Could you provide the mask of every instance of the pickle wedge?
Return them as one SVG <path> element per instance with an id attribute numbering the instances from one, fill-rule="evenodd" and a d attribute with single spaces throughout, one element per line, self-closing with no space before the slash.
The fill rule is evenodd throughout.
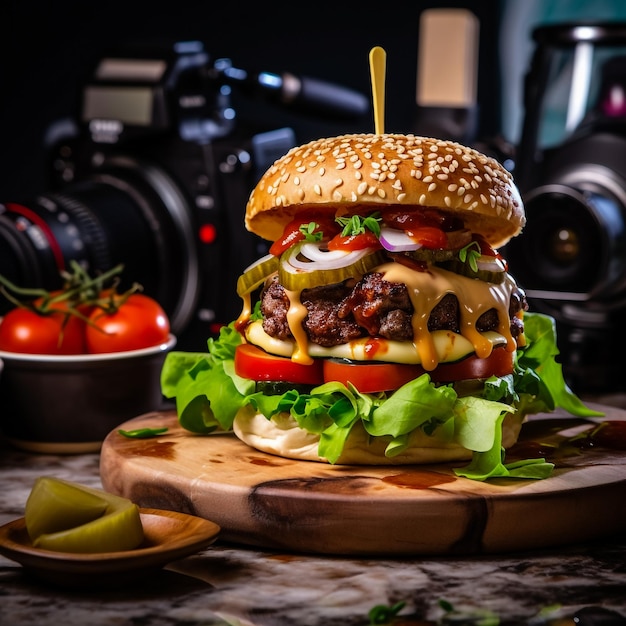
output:
<path id="1" fill-rule="evenodd" d="M 48 477 L 39 477 L 35 483 L 26 503 L 25 516 L 25 524 L 34 547 L 62 552 L 81 553 L 92 553 L 113 552 L 134 549 L 142 543 L 144 536 L 138 505 L 125 498 L 59 479 Z"/>
<path id="2" fill-rule="evenodd" d="M 43 534 L 54 533 L 84 524 L 98 518 L 103 515 L 107 507 L 107 502 L 101 497 L 64 481 L 41 476 L 36 481 L 26 503 L 25 512 L 25 521 L 28 534 L 32 541 Z"/>

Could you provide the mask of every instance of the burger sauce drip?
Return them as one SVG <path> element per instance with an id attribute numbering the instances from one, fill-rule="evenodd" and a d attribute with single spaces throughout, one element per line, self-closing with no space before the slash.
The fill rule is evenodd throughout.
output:
<path id="1" fill-rule="evenodd" d="M 251 297 L 250 293 L 247 293 L 242 296 L 243 303 L 241 312 L 239 316 L 235 322 L 234 326 L 237 331 L 243 335 L 245 328 L 249 321 L 251 314 Z"/>
<path id="2" fill-rule="evenodd" d="M 465 277 L 436 267 L 431 267 L 424 271 L 416 271 L 398 263 L 390 263 L 380 266 L 376 271 L 383 272 L 386 281 L 404 283 L 407 287 L 414 311 L 412 321 L 414 342 L 423 367 L 430 372 L 437 367 L 439 360 L 428 325 L 430 314 L 441 298 L 447 293 L 457 294 L 460 310 L 460 333 L 474 345 L 477 356 L 481 358 L 489 357 L 493 345 L 475 328 L 478 318 L 489 309 L 495 308 L 498 314 L 499 325 L 497 330 L 507 340 L 507 350 L 512 351 L 516 350 L 516 343 L 511 334 L 508 311 L 510 298 L 515 285 L 513 279 L 507 275 L 505 281 L 499 285 Z"/>
<path id="3" fill-rule="evenodd" d="M 287 314 L 287 321 L 290 329 L 294 337 L 295 343 L 294 351 L 291 358 L 296 362 L 307 365 L 313 363 L 313 359 L 308 353 L 308 338 L 303 323 L 308 313 L 307 308 L 300 302 L 300 292 L 284 289 L 289 300 L 290 304 Z"/>

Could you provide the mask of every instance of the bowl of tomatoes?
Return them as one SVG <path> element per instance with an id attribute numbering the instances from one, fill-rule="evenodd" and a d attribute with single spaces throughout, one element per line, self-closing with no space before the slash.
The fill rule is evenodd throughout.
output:
<path id="1" fill-rule="evenodd" d="M 160 373 L 166 355 L 176 344 L 167 315 L 157 301 L 141 292 L 136 286 L 123 294 L 82 277 L 78 287 L 69 285 L 55 292 L 37 292 L 31 300 L 15 297 L 15 306 L 0 319 L 0 360 L 5 364 L 0 380 L 0 433 L 17 448 L 46 453 L 79 453 L 98 450 L 106 435 L 118 425 L 132 417 L 163 408 L 164 402 L 160 387 Z"/>

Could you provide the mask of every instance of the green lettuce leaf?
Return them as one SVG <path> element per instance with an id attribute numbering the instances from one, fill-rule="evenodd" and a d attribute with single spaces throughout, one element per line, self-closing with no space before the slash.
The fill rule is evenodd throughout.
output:
<path id="1" fill-rule="evenodd" d="M 239 409 L 250 404 L 268 419 L 279 412 L 288 412 L 299 426 L 320 436 L 318 454 L 333 463 L 339 459 L 351 430 L 360 421 L 370 437 L 384 437 L 387 444 L 385 453 L 391 457 L 401 453 L 407 447 L 410 434 L 417 428 L 446 442 L 456 443 L 473 452 L 471 463 L 455 470 L 457 475 L 482 481 L 494 478 L 539 479 L 549 475 L 554 466 L 543 459 L 533 459 L 506 464 L 502 444 L 502 421 L 508 413 L 515 413 L 520 421 L 528 414 L 552 411 L 558 406 L 576 416 L 597 416 L 602 414 L 587 407 L 566 385 L 557 356 L 555 322 L 550 316 L 528 312 L 524 317 L 527 345 L 518 350 L 513 374 L 499 378 L 491 377 L 477 390 L 461 394 L 453 385 L 434 385 L 427 374 L 406 384 L 394 393 L 363 394 L 353 387 L 334 382 L 318 386 L 307 393 L 291 390 L 281 395 L 266 395 L 255 391 L 255 383 L 235 375 L 234 352 L 242 339 L 232 323 L 222 329 L 218 338 L 207 342 L 208 353 L 171 352 L 167 355 L 161 374 L 162 391 L 167 398 L 175 398 L 180 424 L 191 432 L 208 433 L 217 429 L 230 430 Z"/>

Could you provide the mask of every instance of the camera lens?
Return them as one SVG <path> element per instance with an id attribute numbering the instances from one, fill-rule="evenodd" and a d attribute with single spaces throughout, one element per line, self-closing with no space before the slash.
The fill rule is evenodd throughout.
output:
<path id="1" fill-rule="evenodd" d="M 78 262 L 92 275 L 109 269 L 120 263 L 124 265 L 120 290 L 139 282 L 146 293 L 159 301 L 170 317 L 173 332 L 177 333 L 187 324 L 197 304 L 199 285 L 199 269 L 191 213 L 184 197 L 172 180 L 160 169 L 120 156 L 93 175 L 58 192 L 48 192 L 25 204 L 7 203 L 0 205 L 0 273 L 13 283 L 22 287 L 40 287 L 51 290 L 61 286 L 60 272 L 73 260 Z M 0 304 L 6 310 L 10 305 L 5 301 Z"/>
<path id="2" fill-rule="evenodd" d="M 561 300 L 609 300 L 622 293 L 626 285 L 626 212 L 623 195 L 609 175 L 596 169 L 587 169 L 569 175 L 557 183 L 544 185 L 530 192 L 525 199 L 527 223 L 523 233 L 508 243 L 506 253 L 512 273 L 531 297 Z"/>

